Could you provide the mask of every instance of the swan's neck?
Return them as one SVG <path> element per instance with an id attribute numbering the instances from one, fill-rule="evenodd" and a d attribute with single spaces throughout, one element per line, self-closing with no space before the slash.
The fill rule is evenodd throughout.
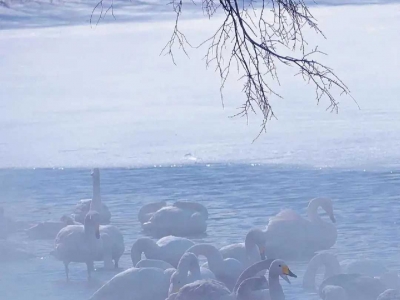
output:
<path id="1" fill-rule="evenodd" d="M 315 283 L 316 277 L 318 270 L 321 266 L 325 266 L 325 272 L 324 279 L 325 279 L 334 275 L 341 273 L 341 268 L 339 263 L 336 258 L 337 257 L 331 256 L 327 256 L 323 259 L 321 255 L 315 255 L 311 260 L 308 265 L 305 273 L 303 277 L 303 287 L 309 289 L 315 289 L 316 284 Z"/>
<path id="2" fill-rule="evenodd" d="M 186 257 L 181 259 L 178 265 L 177 269 L 178 269 L 180 273 L 185 274 L 185 277 L 189 277 L 189 271 L 192 277 L 200 279 L 200 267 L 197 258 L 190 256 L 191 257 Z"/>
<path id="3" fill-rule="evenodd" d="M 142 253 L 144 253 L 147 259 L 148 258 L 154 258 L 154 256 L 158 254 L 159 248 L 159 247 L 154 241 L 149 238 L 139 238 L 134 244 L 132 247 L 131 251 L 131 255 L 134 265 L 141 260 Z"/>
<path id="4" fill-rule="evenodd" d="M 219 273 L 224 270 L 223 269 L 223 258 L 221 254 L 218 249 L 211 245 L 205 245 L 200 244 L 193 246 L 191 252 L 198 256 L 198 255 L 202 255 L 206 257 L 208 264 L 209 269 L 214 273 Z"/>
<path id="5" fill-rule="evenodd" d="M 269 277 L 269 289 L 270 299 L 273 300 L 285 300 L 285 296 L 281 285 L 280 284 L 278 275 L 272 275 L 270 272 Z"/>
<path id="6" fill-rule="evenodd" d="M 263 244 L 262 241 L 265 241 L 265 234 L 262 230 L 258 229 L 253 229 L 247 233 L 245 240 L 245 246 L 247 258 L 249 259 L 250 263 L 254 263 L 260 260 L 261 258 L 259 254 L 259 250 L 257 242 L 259 242 L 259 244 Z"/>
<path id="7" fill-rule="evenodd" d="M 318 214 L 318 208 L 321 206 L 319 201 L 317 200 L 319 199 L 313 199 L 309 204 L 307 208 L 307 213 L 308 217 L 311 222 L 324 222 Z"/>
<path id="8" fill-rule="evenodd" d="M 90 209 L 93 210 L 98 211 L 100 214 L 102 205 L 101 203 L 100 186 L 100 177 L 99 175 L 93 177 L 93 195 Z"/>

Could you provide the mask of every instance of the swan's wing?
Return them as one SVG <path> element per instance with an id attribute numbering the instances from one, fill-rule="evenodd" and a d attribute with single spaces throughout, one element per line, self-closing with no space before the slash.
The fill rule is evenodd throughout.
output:
<path id="1" fill-rule="evenodd" d="M 180 289 L 176 295 L 175 300 L 219 300 L 223 299 L 231 294 L 229 290 L 225 285 L 218 281 L 214 280 L 199 280 L 192 283 L 186 285 Z"/>

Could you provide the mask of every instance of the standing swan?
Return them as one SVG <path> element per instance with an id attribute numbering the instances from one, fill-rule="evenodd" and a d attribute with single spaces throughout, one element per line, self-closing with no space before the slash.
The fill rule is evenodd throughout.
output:
<path id="1" fill-rule="evenodd" d="M 186 251 L 193 253 L 197 256 L 204 255 L 207 259 L 207 263 L 208 267 L 215 275 L 218 280 L 222 282 L 230 289 L 235 285 L 237 279 L 245 268 L 242 263 L 237 260 L 232 258 L 228 258 L 224 259 L 222 255 L 218 249 L 214 246 L 210 244 L 201 243 L 193 246 Z"/>
<path id="2" fill-rule="evenodd" d="M 265 249 L 266 237 L 265 232 L 257 228 L 255 228 L 250 230 L 247 234 L 245 238 L 245 242 L 241 243 L 233 244 L 220 248 L 220 252 L 224 258 L 232 258 L 236 259 L 242 263 L 245 268 L 261 260 L 265 260 Z"/>
<path id="3" fill-rule="evenodd" d="M 112 264 L 111 260 L 114 260 L 114 268 L 117 269 L 118 267 L 119 261 L 125 250 L 125 247 L 123 235 L 117 227 L 113 225 L 100 225 L 100 233 L 106 243 L 104 243 L 104 249 L 106 254 L 111 253 L 111 257 L 105 257 L 104 262 L 104 266 L 107 270 L 112 268 Z M 92 172 L 93 182 L 93 195 L 92 200 L 90 203 L 90 211 L 95 211 L 102 215 L 98 212 L 103 210 L 104 207 L 101 200 L 100 191 L 100 172 L 98 168 L 94 168 Z"/>
<path id="4" fill-rule="evenodd" d="M 308 220 L 303 218 L 294 211 L 290 209 L 283 210 L 275 216 L 270 219 L 265 232 L 267 241 L 266 246 L 266 253 L 268 257 L 278 257 L 294 259 L 302 259 L 311 255 L 317 251 L 329 249 L 335 244 L 337 237 L 337 230 L 334 224 L 324 221 L 318 214 L 318 208 L 321 207 L 329 216 L 332 222 L 336 223 L 333 211 L 333 207 L 331 199 L 327 198 L 314 198 L 309 203 L 307 210 Z M 289 239 L 291 243 L 287 243 Z"/>
<path id="5" fill-rule="evenodd" d="M 141 259 L 142 252 L 146 256 L 144 257 L 151 259 L 157 259 L 162 260 L 171 264 L 172 266 L 177 267 L 180 259 L 187 249 L 194 245 L 194 242 L 188 239 L 180 237 L 171 236 L 167 236 L 160 239 L 156 242 L 149 238 L 140 238 L 136 240 L 132 246 L 131 251 L 131 259 L 134 267 Z"/>
<path id="6" fill-rule="evenodd" d="M 74 210 L 73 214 L 76 221 L 82 223 L 86 215 L 91 208 L 93 200 L 97 201 L 96 209 L 100 215 L 100 225 L 110 224 L 111 214 L 107 206 L 101 203 L 100 188 L 100 172 L 98 168 L 92 169 L 93 187 L 93 195 L 92 199 L 84 199 L 79 201 Z"/>
<path id="7" fill-rule="evenodd" d="M 91 273 L 94 269 L 93 262 L 102 256 L 102 241 L 100 240 L 99 223 L 100 217 L 97 212 L 91 212 L 86 215 L 84 222 L 84 225 L 69 225 L 61 229 L 55 240 L 55 249 L 51 254 L 55 256 L 59 260 L 63 261 L 64 264 L 67 281 L 69 280 L 69 270 L 68 266 L 70 262 L 82 262 L 87 264 L 88 279 L 91 279 Z"/>
<path id="8" fill-rule="evenodd" d="M 166 202 L 152 203 L 146 205 L 140 209 L 138 218 L 142 225 L 143 230 L 157 237 L 162 237 L 170 235 L 181 236 L 187 236 L 201 234 L 206 232 L 207 228 L 208 211 L 204 206 L 198 203 L 189 201 L 177 201 L 171 206 L 163 206 Z"/>

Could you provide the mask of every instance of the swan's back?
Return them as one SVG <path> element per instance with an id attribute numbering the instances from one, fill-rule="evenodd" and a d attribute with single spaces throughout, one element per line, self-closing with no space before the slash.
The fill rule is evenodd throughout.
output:
<path id="1" fill-rule="evenodd" d="M 176 300 L 219 300 L 224 299 L 231 294 L 229 290 L 225 285 L 218 281 L 214 280 L 199 280 L 192 283 L 188 284 L 181 288 L 174 298 Z"/>
<path id="2" fill-rule="evenodd" d="M 168 289 L 169 279 L 162 269 L 156 268 L 130 268 L 116 275 L 93 294 L 90 300 L 112 300 L 116 299 L 121 300 L 163 300 L 167 297 Z"/>

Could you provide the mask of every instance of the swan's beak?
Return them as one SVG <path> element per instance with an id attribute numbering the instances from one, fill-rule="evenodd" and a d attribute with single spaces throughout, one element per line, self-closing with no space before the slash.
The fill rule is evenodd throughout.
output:
<path id="1" fill-rule="evenodd" d="M 290 280 L 289 280 L 288 276 L 292 277 L 297 278 L 297 277 L 298 276 L 293 273 L 292 272 L 288 267 L 289 266 L 284 265 L 282 268 L 282 271 L 283 275 L 281 275 L 282 278 L 290 284 L 291 284 Z"/>
<path id="2" fill-rule="evenodd" d="M 260 250 L 260 252 L 261 260 L 265 260 L 266 258 L 266 253 L 265 255 L 266 248 L 265 246 L 261 246 L 259 250 Z"/>
<path id="3" fill-rule="evenodd" d="M 100 239 L 100 234 L 99 225 L 96 225 L 96 229 L 95 234 L 97 239 Z"/>

